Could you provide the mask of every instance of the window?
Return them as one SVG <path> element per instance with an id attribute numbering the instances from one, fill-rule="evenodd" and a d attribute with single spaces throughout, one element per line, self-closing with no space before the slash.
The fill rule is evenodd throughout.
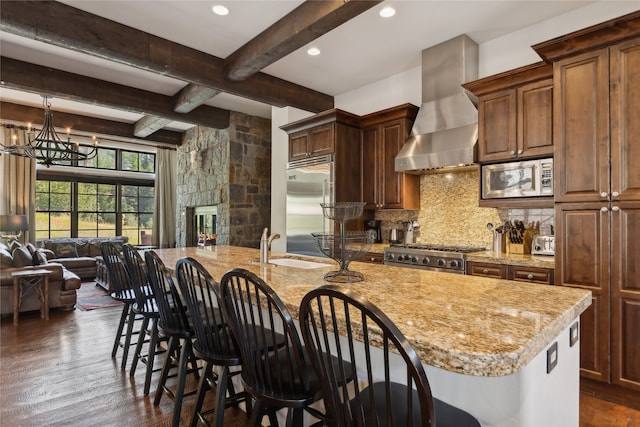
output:
<path id="1" fill-rule="evenodd" d="M 61 170 L 52 175 L 48 170 L 39 170 L 36 185 L 36 239 L 59 237 L 109 237 L 119 235 L 127 235 L 131 244 L 147 244 L 152 229 L 154 202 L 154 193 L 153 180 L 146 177 L 137 178 L 126 174 L 100 173 L 75 169 L 72 174 Z M 155 154 L 106 148 L 99 148 L 96 158 L 78 163 L 78 168 L 115 169 L 137 172 L 155 172 Z M 141 241 L 145 235 L 145 242 Z"/>
<path id="2" fill-rule="evenodd" d="M 57 237 L 67 237 L 71 235 L 71 231 L 72 195 L 70 182 L 50 181 L 36 181 L 36 238 Z"/>
<path id="3" fill-rule="evenodd" d="M 78 228 L 77 237 L 108 237 L 116 235 L 116 223 L 117 211 L 116 206 L 117 186 L 109 184 L 83 183 L 78 183 L 78 204 Z"/>

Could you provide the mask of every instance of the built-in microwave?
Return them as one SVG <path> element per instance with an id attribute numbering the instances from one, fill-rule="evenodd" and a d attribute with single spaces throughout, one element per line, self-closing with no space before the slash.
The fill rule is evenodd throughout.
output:
<path id="1" fill-rule="evenodd" d="M 530 160 L 517 162 L 483 165 L 481 168 L 482 190 L 482 199 L 510 198 L 531 197 L 549 196 L 553 196 L 553 158 Z"/>

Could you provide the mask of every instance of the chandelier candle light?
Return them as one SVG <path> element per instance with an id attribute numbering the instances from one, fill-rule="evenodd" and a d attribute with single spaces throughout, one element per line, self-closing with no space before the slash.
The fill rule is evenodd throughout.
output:
<path id="1" fill-rule="evenodd" d="M 71 142 L 70 135 L 70 128 L 67 128 L 67 141 L 63 141 L 58 135 L 54 128 L 51 109 L 51 105 L 48 101 L 49 97 L 43 94 L 43 106 L 45 107 L 43 127 L 39 133 L 34 137 L 35 132 L 31 130 L 31 124 L 28 125 L 27 133 L 29 140 L 28 144 L 24 145 L 16 145 L 16 135 L 13 136 L 12 146 L 1 146 L 3 152 L 9 154 L 24 157 L 33 158 L 39 163 L 49 167 L 53 165 L 70 165 L 74 162 L 89 160 L 97 156 L 97 140 L 95 136 L 93 138 L 93 147 L 83 146 L 86 150 L 81 150 L 79 143 Z"/>

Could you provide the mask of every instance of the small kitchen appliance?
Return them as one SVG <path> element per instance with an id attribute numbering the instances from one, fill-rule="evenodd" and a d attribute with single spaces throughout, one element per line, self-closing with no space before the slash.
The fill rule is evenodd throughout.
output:
<path id="1" fill-rule="evenodd" d="M 530 160 L 518 162 L 485 165 L 481 166 L 482 199 L 492 199 L 511 198 L 530 197 L 553 196 L 553 158 L 548 159 Z"/>
<path id="2" fill-rule="evenodd" d="M 373 243 L 382 243 L 381 220 L 369 220 L 365 222 L 365 230 L 373 236 Z"/>
<path id="3" fill-rule="evenodd" d="M 394 244 L 399 244 L 403 243 L 404 235 L 404 233 L 401 222 L 395 222 L 397 223 L 393 224 L 390 230 L 389 237 L 389 243 L 393 245 Z"/>
<path id="4" fill-rule="evenodd" d="M 555 236 L 551 235 L 544 235 L 540 234 L 533 237 L 532 241 L 531 254 L 534 255 L 541 255 L 554 256 L 555 252 Z"/>

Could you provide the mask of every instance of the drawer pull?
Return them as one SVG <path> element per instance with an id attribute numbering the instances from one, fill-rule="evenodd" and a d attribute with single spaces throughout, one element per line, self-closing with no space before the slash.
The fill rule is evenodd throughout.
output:
<path id="1" fill-rule="evenodd" d="M 530 273 L 528 274 L 527 275 L 527 279 L 532 280 L 534 277 L 534 275 Z"/>
<path id="2" fill-rule="evenodd" d="M 483 269 L 482 272 L 484 274 L 488 274 L 489 273 L 488 269 Z"/>

